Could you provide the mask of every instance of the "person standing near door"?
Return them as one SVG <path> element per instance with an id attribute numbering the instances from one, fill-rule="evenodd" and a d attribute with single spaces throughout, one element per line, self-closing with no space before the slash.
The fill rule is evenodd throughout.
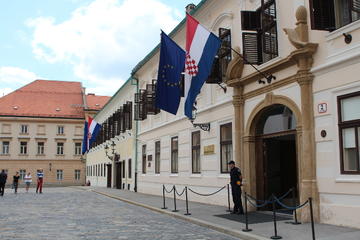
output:
<path id="1" fill-rule="evenodd" d="M 242 177 L 240 169 L 235 166 L 235 162 L 234 161 L 230 161 L 228 164 L 230 168 L 230 182 L 232 191 L 232 195 L 234 204 L 234 208 L 232 212 L 230 213 L 237 214 L 244 214 L 241 197 L 241 193 Z"/>
<path id="2" fill-rule="evenodd" d="M 43 171 L 41 168 L 39 171 L 38 169 L 37 176 L 37 184 L 36 193 L 40 192 L 38 193 L 42 194 L 42 190 L 43 180 L 44 176 Z"/>
<path id="3" fill-rule="evenodd" d="M 0 196 L 3 196 L 4 195 L 4 191 L 7 178 L 7 174 L 6 174 L 5 170 L 2 170 L 0 174 Z"/>
<path id="4" fill-rule="evenodd" d="M 19 172 L 15 172 L 17 173 L 13 176 L 13 181 L 14 193 L 17 194 L 17 192 L 19 181 L 20 175 L 19 177 Z"/>

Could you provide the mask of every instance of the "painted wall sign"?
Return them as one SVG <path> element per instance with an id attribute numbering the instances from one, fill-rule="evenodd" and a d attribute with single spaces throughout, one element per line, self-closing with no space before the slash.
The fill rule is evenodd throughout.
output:
<path id="1" fill-rule="evenodd" d="M 204 146 L 204 155 L 210 155 L 215 153 L 215 145 L 207 145 L 209 146 Z"/>
<path id="2" fill-rule="evenodd" d="M 318 106 L 318 113 L 326 113 L 327 111 L 327 103 L 319 103 Z"/>

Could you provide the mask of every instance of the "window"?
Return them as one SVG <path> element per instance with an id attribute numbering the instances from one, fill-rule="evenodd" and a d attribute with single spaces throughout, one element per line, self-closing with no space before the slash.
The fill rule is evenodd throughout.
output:
<path id="1" fill-rule="evenodd" d="M 355 93 L 349 94 L 342 96 L 338 96 L 339 120 L 339 131 L 341 154 L 341 174 L 360 174 L 360 113 L 360 91 Z"/>
<path id="2" fill-rule="evenodd" d="M 80 180 L 80 170 L 75 170 L 75 180 Z"/>
<path id="3" fill-rule="evenodd" d="M 37 145 L 37 154 L 39 155 L 43 155 L 44 153 L 44 142 L 38 142 Z"/>
<path id="4" fill-rule="evenodd" d="M 106 177 L 106 164 L 103 164 L 104 172 L 104 177 Z"/>
<path id="5" fill-rule="evenodd" d="M 171 139 L 171 173 L 178 173 L 178 137 L 174 137 L 172 138 Z"/>
<path id="6" fill-rule="evenodd" d="M 20 179 L 23 180 L 26 174 L 26 170 L 24 169 L 20 169 L 19 172 Z"/>
<path id="7" fill-rule="evenodd" d="M 192 173 L 199 173 L 201 172 L 200 167 L 200 149 L 201 151 L 200 144 L 200 131 L 195 131 L 197 132 L 192 132 L 192 142 L 191 140 L 192 148 Z"/>
<path id="8" fill-rule="evenodd" d="M 219 28 L 219 37 L 221 41 L 221 46 L 215 58 L 213 63 L 211 72 L 209 77 L 206 81 L 206 83 L 211 84 L 218 84 L 222 82 L 223 77 L 225 77 L 228 65 L 231 60 L 231 29 Z"/>
<path id="9" fill-rule="evenodd" d="M 64 153 L 64 143 L 62 142 L 58 142 L 57 145 L 57 154 L 59 155 L 63 155 Z"/>
<path id="10" fill-rule="evenodd" d="M 81 149 L 82 151 L 81 147 L 81 143 L 75 143 L 75 155 L 81 155 Z"/>
<path id="11" fill-rule="evenodd" d="M 158 174 L 160 173 L 160 141 L 156 141 L 155 144 L 155 173 Z"/>
<path id="12" fill-rule="evenodd" d="M 57 129 L 57 134 L 59 135 L 63 135 L 64 133 L 64 126 L 58 126 Z"/>
<path id="13" fill-rule="evenodd" d="M 143 145 L 142 148 L 142 173 L 145 174 L 146 172 L 146 145 Z"/>
<path id="14" fill-rule="evenodd" d="M 27 134 L 28 132 L 28 125 L 21 125 L 21 133 L 23 134 Z"/>
<path id="15" fill-rule="evenodd" d="M 57 170 L 57 174 L 56 177 L 57 175 L 57 180 L 60 180 L 58 181 L 63 180 L 63 170 Z"/>
<path id="16" fill-rule="evenodd" d="M 156 107 L 155 103 L 156 91 L 156 80 L 152 80 L 152 83 L 150 84 L 146 84 L 146 94 L 145 100 L 146 98 L 146 114 L 151 115 L 155 115 L 159 113 L 160 111 L 160 109 Z"/>
<path id="17" fill-rule="evenodd" d="M 9 154 L 9 141 L 3 141 L 2 144 L 2 154 Z"/>
<path id="18" fill-rule="evenodd" d="M 132 178 L 132 169 L 131 171 L 132 167 L 132 161 L 130 158 L 128 161 L 128 178 Z"/>
<path id="19" fill-rule="evenodd" d="M 125 178 L 126 171 L 125 166 L 125 161 L 126 160 L 122 161 L 122 177 Z"/>
<path id="20" fill-rule="evenodd" d="M 262 64 L 278 56 L 277 28 L 276 19 L 276 9 L 275 0 L 261 0 L 261 7 L 255 11 L 241 11 L 242 27 L 242 31 L 252 31 L 250 32 L 243 32 L 242 36 L 243 44 L 243 54 L 246 61 L 243 63 L 248 64 Z"/>
<path id="21" fill-rule="evenodd" d="M 352 22 L 356 21 L 360 19 L 360 0 L 310 0 L 310 9 L 312 9 L 311 16 L 311 23 L 312 29 L 320 30 L 324 30 L 331 31 L 346 25 Z"/>
<path id="22" fill-rule="evenodd" d="M 27 154 L 27 142 L 20 142 L 20 154 Z"/>
<path id="23" fill-rule="evenodd" d="M 146 90 L 144 89 L 140 89 L 138 93 L 135 93 L 134 100 L 135 104 L 134 105 L 134 120 L 137 121 L 141 121 L 146 119 L 147 118 L 146 105 Z"/>
<path id="24" fill-rule="evenodd" d="M 228 123 L 220 126 L 220 147 L 221 169 L 221 173 L 227 173 L 231 170 L 229 170 L 228 162 L 232 160 L 233 160 L 233 156 L 232 139 L 232 123 Z"/>

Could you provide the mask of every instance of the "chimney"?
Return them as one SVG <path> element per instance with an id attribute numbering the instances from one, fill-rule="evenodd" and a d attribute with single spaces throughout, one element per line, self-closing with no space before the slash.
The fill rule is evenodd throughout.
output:
<path id="1" fill-rule="evenodd" d="M 190 15 L 190 13 L 194 8 L 195 10 L 196 5 L 192 3 L 189 4 L 185 7 L 186 11 L 186 13 L 189 13 Z"/>

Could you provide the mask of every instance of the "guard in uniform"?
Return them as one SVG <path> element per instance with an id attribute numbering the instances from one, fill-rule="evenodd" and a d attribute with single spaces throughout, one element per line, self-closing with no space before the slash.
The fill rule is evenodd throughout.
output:
<path id="1" fill-rule="evenodd" d="M 235 166 L 235 162 L 233 161 L 228 162 L 230 169 L 230 182 L 231 186 L 232 194 L 234 205 L 233 214 L 244 214 L 242 203 L 241 194 L 242 177 L 240 169 Z"/>

